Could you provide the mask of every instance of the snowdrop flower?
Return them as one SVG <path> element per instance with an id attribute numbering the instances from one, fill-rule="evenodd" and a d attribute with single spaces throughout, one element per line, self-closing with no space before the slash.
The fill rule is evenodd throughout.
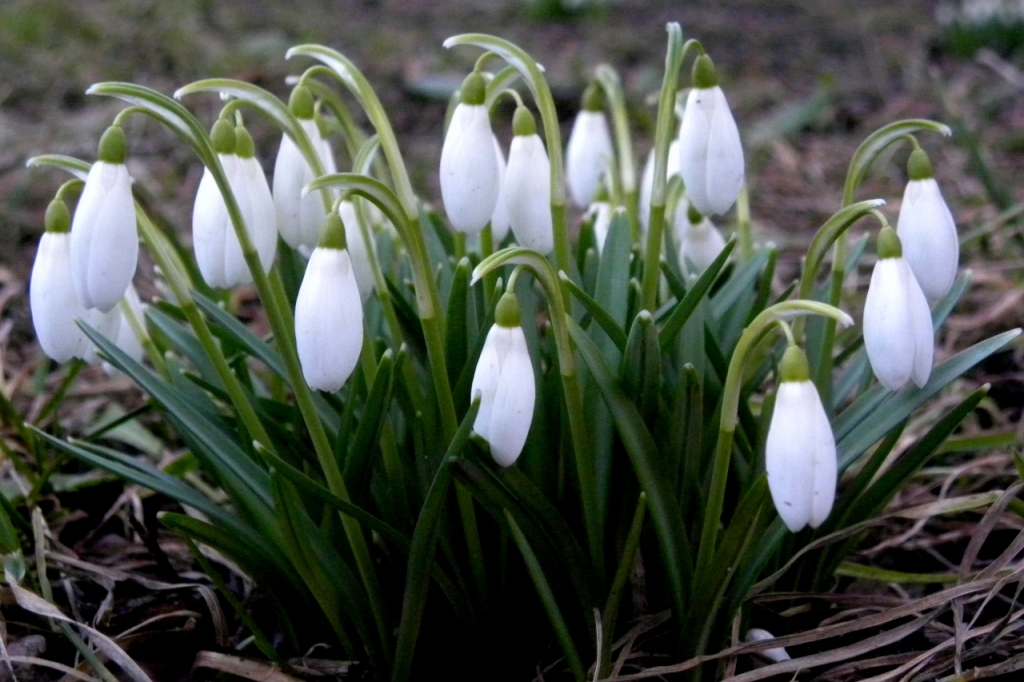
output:
<path id="1" fill-rule="evenodd" d="M 131 189 L 131 178 L 124 163 L 127 149 L 124 133 L 119 126 L 110 126 L 100 140 L 98 160 L 89 171 L 71 226 L 71 272 L 77 297 L 85 308 L 97 308 L 105 312 L 111 310 L 123 295 L 135 273 L 139 251 L 134 204 Z"/>
<path id="2" fill-rule="evenodd" d="M 512 231 L 520 245 L 546 255 L 552 251 L 554 244 L 553 226 L 550 205 L 550 164 L 544 145 L 536 131 L 536 125 L 533 115 L 525 107 L 519 106 L 514 114 L 513 125 L 514 137 L 511 144 L 503 191 Z"/>
<path id="3" fill-rule="evenodd" d="M 85 318 L 86 310 L 76 297 L 71 275 L 70 237 L 69 230 L 71 219 L 67 207 L 61 199 L 55 199 L 46 210 L 46 230 L 40 241 L 30 279 L 29 293 L 32 322 L 41 348 L 47 356 L 58 362 L 65 362 L 76 357 L 83 357 L 90 342 L 76 323 L 76 319 Z"/>
<path id="4" fill-rule="evenodd" d="M 679 258 L 680 266 L 683 270 L 688 272 L 692 270 L 696 273 L 704 272 L 725 248 L 725 240 L 713 223 L 706 217 L 700 215 L 692 205 L 687 202 L 687 212 L 682 224 L 677 223 L 680 217 L 678 207 L 676 212 L 677 228 L 677 233 L 679 240 Z M 685 199 L 680 199 L 680 204 L 684 203 Z"/>
<path id="5" fill-rule="evenodd" d="M 363 310 L 355 275 L 349 253 L 345 247 L 345 227 L 337 213 L 330 213 L 321 232 L 319 244 L 312 253 L 300 287 L 295 306 L 295 330 L 297 351 L 305 380 L 311 388 L 328 392 L 337 391 L 345 383 L 357 364 L 362 344 L 363 326 Z"/>
<path id="6" fill-rule="evenodd" d="M 353 203 L 347 200 L 340 203 L 338 212 L 345 229 L 345 239 L 352 267 L 362 302 L 365 303 L 374 290 L 374 283 L 372 271 L 370 267 L 368 249 L 373 247 L 367 244 L 363 237 L 357 212 Z"/>
<path id="7" fill-rule="evenodd" d="M 536 389 L 533 368 L 520 322 L 520 312 L 517 300 L 513 293 L 505 292 L 496 307 L 495 322 L 488 333 L 475 370 L 471 388 L 471 396 L 480 395 L 480 405 L 473 429 L 489 443 L 492 457 L 502 467 L 511 466 L 521 454 L 531 425 L 536 397 Z"/>
<path id="8" fill-rule="evenodd" d="M 797 346 L 791 345 L 786 351 L 780 364 L 781 379 L 766 442 L 766 465 L 769 487 L 775 507 L 786 526 L 794 533 L 809 525 L 815 529 L 822 524 L 830 512 L 834 502 L 837 478 L 836 447 L 831 427 L 815 385 L 810 380 L 810 373 L 805 353 Z"/>
<path id="9" fill-rule="evenodd" d="M 578 206 L 586 206 L 592 203 L 602 176 L 609 172 L 613 154 L 612 142 L 607 119 L 602 109 L 601 90 L 592 83 L 584 94 L 582 108 L 575 120 L 568 140 L 566 154 L 566 177 L 571 196 Z"/>
<path id="10" fill-rule="evenodd" d="M 770 660 L 777 662 L 792 660 L 784 647 L 774 647 L 760 650 L 761 654 Z M 767 630 L 756 628 L 751 628 L 747 633 L 744 640 L 749 643 L 763 641 L 775 640 L 775 636 Z"/>
<path id="11" fill-rule="evenodd" d="M 904 248 L 904 256 L 927 299 L 932 302 L 938 301 L 950 291 L 956 275 L 959 255 L 959 245 L 955 222 L 934 178 L 928 157 L 922 149 L 916 149 L 912 153 L 908 162 L 909 181 L 906 187 L 897 225 L 897 232 Z"/>
<path id="12" fill-rule="evenodd" d="M 283 240 L 291 247 L 315 247 L 318 234 L 326 215 L 321 192 L 312 192 L 302 197 L 302 189 L 314 179 L 314 171 L 306 161 L 299 148 L 288 135 L 284 133 L 275 163 L 272 192 L 276 213 L 277 227 Z M 306 87 L 300 86 L 293 90 L 289 105 L 320 159 L 325 173 L 330 174 L 337 172 L 332 150 L 329 143 L 322 135 L 314 116 L 314 104 L 312 95 Z"/>
<path id="13" fill-rule="evenodd" d="M 929 378 L 933 356 L 933 328 L 928 304 L 907 260 L 903 258 L 900 239 L 891 227 L 885 226 L 878 236 L 878 260 L 873 271 L 864 306 L 863 334 L 866 351 L 874 373 L 882 385 L 893 391 L 900 390 L 911 378 L 917 386 L 924 386 Z"/>
<path id="14" fill-rule="evenodd" d="M 648 227 L 654 180 L 655 153 L 653 149 L 648 154 L 643 171 L 638 202 L 639 217 L 643 235 L 645 235 Z M 679 139 L 675 138 L 671 142 L 669 147 L 666 171 L 666 181 L 680 174 L 679 163 Z"/>
<path id="15" fill-rule="evenodd" d="M 499 173 L 498 178 L 499 190 L 494 210 L 491 217 L 492 242 L 495 246 L 501 243 L 508 234 L 510 227 L 509 217 L 504 188 L 506 173 L 506 160 L 498 139 L 492 134 Z"/>
<path id="16" fill-rule="evenodd" d="M 440 165 L 440 184 L 443 203 L 451 225 L 458 231 L 471 234 L 479 233 L 492 217 L 499 193 L 499 168 L 493 149 L 493 135 L 490 125 L 488 109 L 485 105 L 485 83 L 481 73 L 473 72 L 464 80 L 460 92 L 460 101 L 452 115 L 442 149 Z"/>
<path id="17" fill-rule="evenodd" d="M 143 305 L 134 286 L 130 285 L 118 307 L 119 315 L 119 324 L 117 336 L 114 340 L 116 345 L 130 357 L 137 362 L 141 362 L 144 352 L 141 340 L 136 334 L 124 311 L 122 306 L 128 306 L 131 315 L 143 326 L 145 313 Z"/>
<path id="18" fill-rule="evenodd" d="M 267 182 L 259 163 L 255 158 L 252 139 L 243 127 L 234 128 L 222 118 L 215 124 L 211 135 L 221 163 L 238 205 L 247 231 L 264 270 L 268 270 L 273 262 L 276 251 L 277 233 L 274 203 Z M 227 288 L 253 281 L 223 198 L 210 169 L 206 169 L 199 185 L 193 212 L 193 239 L 197 262 L 201 273 L 210 287 Z"/>
<path id="19" fill-rule="evenodd" d="M 693 70 L 693 87 L 688 95 L 680 132 L 680 171 L 689 199 L 703 215 L 725 214 L 736 200 L 744 182 L 744 157 L 737 126 L 718 82 L 717 74 L 709 57 L 702 55 L 696 59 Z"/>

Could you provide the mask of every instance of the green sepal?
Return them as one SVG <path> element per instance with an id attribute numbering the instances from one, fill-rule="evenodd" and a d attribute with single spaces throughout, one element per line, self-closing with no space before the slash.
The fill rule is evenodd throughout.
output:
<path id="1" fill-rule="evenodd" d="M 346 249 L 347 245 L 344 224 L 337 211 L 333 211 L 327 215 L 319 233 L 317 246 L 320 248 L 326 248 L 340 250 Z"/>
<path id="2" fill-rule="evenodd" d="M 221 118 L 216 121 L 212 127 L 210 135 L 215 151 L 219 154 L 234 154 L 236 147 L 236 137 L 234 128 L 228 120 Z"/>
<path id="3" fill-rule="evenodd" d="M 712 60 L 707 54 L 701 54 L 695 60 L 692 72 L 692 83 L 694 88 L 703 89 L 709 89 L 715 87 L 719 84 L 718 76 Z"/>
<path id="4" fill-rule="evenodd" d="M 907 168 L 909 179 L 913 181 L 920 180 L 930 179 L 934 177 L 933 169 L 927 154 L 923 149 L 918 148 L 913 150 L 908 159 Z"/>
<path id="5" fill-rule="evenodd" d="M 513 121 L 513 132 L 515 136 L 526 136 L 535 135 L 537 130 L 534 115 L 524 106 L 518 106 L 514 114 Z"/>
<path id="6" fill-rule="evenodd" d="M 504 328 L 515 328 L 520 326 L 521 320 L 520 308 L 518 300 L 513 292 L 509 291 L 502 295 L 497 304 L 495 314 L 495 324 Z"/>
<path id="7" fill-rule="evenodd" d="M 901 242 L 895 230 L 887 225 L 880 230 L 877 240 L 877 253 L 879 259 L 896 258 L 902 257 L 902 247 Z"/>
<path id="8" fill-rule="evenodd" d="M 784 353 L 780 365 L 780 377 L 782 382 L 798 382 L 809 381 L 811 376 L 807 357 L 803 350 L 798 345 L 790 345 Z"/>
<path id="9" fill-rule="evenodd" d="M 482 75 L 476 71 L 472 71 L 464 80 L 460 89 L 460 103 L 472 106 L 479 106 L 484 104 L 486 95 L 486 83 Z"/>
<path id="10" fill-rule="evenodd" d="M 127 154 L 127 142 L 123 131 L 120 126 L 113 125 L 108 127 L 102 136 L 98 148 L 98 160 L 104 162 L 114 164 L 123 164 Z"/>
<path id="11" fill-rule="evenodd" d="M 308 87 L 301 85 L 297 85 L 293 90 L 289 99 L 289 108 L 291 112 L 297 119 L 308 120 L 313 118 L 315 108 L 313 95 Z"/>
<path id="12" fill-rule="evenodd" d="M 45 228 L 46 232 L 55 233 L 66 233 L 70 231 L 71 217 L 69 211 L 64 201 L 56 197 L 48 206 L 45 215 Z"/>

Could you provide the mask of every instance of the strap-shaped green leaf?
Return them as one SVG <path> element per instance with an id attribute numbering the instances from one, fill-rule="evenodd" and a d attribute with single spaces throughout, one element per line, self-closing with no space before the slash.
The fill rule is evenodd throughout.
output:
<path id="1" fill-rule="evenodd" d="M 736 239 L 730 239 L 723 250 L 687 291 L 685 295 L 674 308 L 662 327 L 659 340 L 663 352 L 669 352 L 675 339 L 696 307 L 703 299 L 725 266 L 736 244 Z"/>

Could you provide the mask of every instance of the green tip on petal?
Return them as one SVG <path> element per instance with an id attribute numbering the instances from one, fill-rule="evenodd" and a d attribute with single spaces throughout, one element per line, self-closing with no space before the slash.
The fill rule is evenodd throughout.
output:
<path id="1" fill-rule="evenodd" d="M 241 158 L 253 158 L 255 154 L 254 142 L 247 130 L 242 126 L 235 127 L 235 154 Z"/>
<path id="2" fill-rule="evenodd" d="M 460 89 L 460 101 L 464 104 L 474 106 L 483 105 L 485 101 L 486 89 L 486 83 L 482 75 L 478 72 L 474 71 L 465 78 Z"/>
<path id="3" fill-rule="evenodd" d="M 784 353 L 780 363 L 780 377 L 783 382 L 801 382 L 810 380 L 810 373 L 809 364 L 805 353 L 798 345 L 790 345 Z"/>
<path id="4" fill-rule="evenodd" d="M 224 119 L 218 119 L 211 129 L 211 137 L 215 150 L 219 154 L 233 154 L 236 147 L 236 138 L 234 128 L 228 120 Z"/>
<path id="5" fill-rule="evenodd" d="M 700 89 L 711 89 L 719 84 L 717 72 L 710 57 L 704 53 L 696 58 L 692 72 L 692 81 L 693 87 Z"/>
<path id="6" fill-rule="evenodd" d="M 114 164 L 123 164 L 127 154 L 127 145 L 126 138 L 123 131 L 120 126 L 113 125 L 107 128 L 101 138 L 98 148 L 98 157 L 99 161 Z"/>
<path id="7" fill-rule="evenodd" d="M 289 103 L 289 108 L 291 112 L 296 118 L 306 120 L 312 119 L 314 115 L 314 98 L 309 88 L 298 84 L 293 90 L 290 96 Z"/>
<path id="8" fill-rule="evenodd" d="M 502 295 L 496 307 L 495 316 L 495 323 L 504 328 L 514 328 L 519 326 L 521 322 L 520 306 L 514 293 L 507 292 Z"/>
<path id="9" fill-rule="evenodd" d="M 600 88 L 595 83 L 591 83 L 584 92 L 582 99 L 582 110 L 595 112 L 603 110 L 603 94 Z"/>
<path id="10" fill-rule="evenodd" d="M 700 224 L 703 220 L 704 216 L 698 211 L 692 203 L 689 203 L 687 210 L 687 217 L 690 223 L 694 225 Z"/>
<path id="11" fill-rule="evenodd" d="M 877 239 L 877 253 L 879 259 L 896 258 L 902 257 L 902 247 L 901 242 L 896 232 L 892 227 L 888 225 L 882 228 Z"/>
<path id="12" fill-rule="evenodd" d="M 338 213 L 334 212 L 328 214 L 320 230 L 317 247 L 341 250 L 346 249 L 345 232 L 344 225 Z"/>
<path id="13" fill-rule="evenodd" d="M 908 173 L 910 180 L 923 180 L 933 178 L 934 176 L 931 164 L 929 158 L 923 149 L 917 148 L 910 155 L 907 166 Z"/>
<path id="14" fill-rule="evenodd" d="M 58 233 L 65 233 L 69 232 L 71 223 L 71 217 L 67 207 L 63 200 L 59 199 L 53 199 L 47 208 L 45 215 L 45 228 L 47 232 Z"/>
<path id="15" fill-rule="evenodd" d="M 518 106 L 514 114 L 513 121 L 513 132 L 515 136 L 527 136 L 536 134 L 536 123 L 533 114 L 524 106 Z"/>

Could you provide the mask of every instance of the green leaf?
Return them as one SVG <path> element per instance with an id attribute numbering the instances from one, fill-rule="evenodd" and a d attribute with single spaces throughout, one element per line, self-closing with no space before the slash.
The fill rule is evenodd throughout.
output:
<path id="1" fill-rule="evenodd" d="M 562 272 L 558 274 L 563 284 L 584 307 L 605 333 L 620 353 L 625 349 L 627 338 L 623 330 L 599 303 L 588 295 L 580 286 L 573 282 L 566 273 Z M 627 289 L 623 287 L 623 293 Z"/>
<path id="2" fill-rule="evenodd" d="M 622 359 L 619 374 L 623 388 L 632 401 L 638 408 L 642 418 L 648 426 L 652 426 L 657 413 L 662 381 L 662 361 L 657 331 L 652 314 L 647 311 L 641 311 L 634 320 Z"/>
<path id="3" fill-rule="evenodd" d="M 707 293 L 726 264 L 730 255 L 736 244 L 734 237 L 728 242 L 723 250 L 702 274 L 674 308 L 662 327 L 659 339 L 663 352 L 669 352 L 677 334 L 681 331 L 687 320 Z"/>
<path id="4" fill-rule="evenodd" d="M 344 475 L 348 489 L 356 492 L 355 499 L 359 499 L 363 491 L 369 491 L 369 479 L 372 468 L 372 456 L 379 451 L 379 440 L 388 416 L 393 385 L 394 371 L 397 363 L 393 358 L 393 353 L 389 348 L 383 355 L 378 365 L 376 374 L 365 403 L 354 437 L 349 445 L 344 468 Z M 353 400 L 350 395 L 349 401 Z"/>
<path id="5" fill-rule="evenodd" d="M 26 164 L 29 167 L 57 167 L 73 175 L 79 179 L 84 181 L 86 179 L 92 164 L 73 157 L 62 155 L 41 155 L 30 158 Z"/>
<path id="6" fill-rule="evenodd" d="M 271 344 L 257 337 L 254 333 L 235 317 L 227 312 L 215 302 L 198 292 L 193 292 L 193 298 L 197 305 L 207 316 L 211 322 L 211 328 L 219 337 L 228 339 L 246 349 L 248 353 L 262 362 L 279 377 L 287 378 L 287 371 L 281 357 Z"/>
<path id="7" fill-rule="evenodd" d="M 569 319 L 569 331 L 584 361 L 590 370 L 609 408 L 643 490 L 647 494 L 653 522 L 662 552 L 662 558 L 671 590 L 673 608 L 681 626 L 685 618 L 685 597 L 692 583 L 692 554 L 675 496 L 670 484 L 671 479 L 664 470 L 664 463 L 653 438 L 644 423 L 641 415 L 607 365 L 602 355 L 588 335 L 574 322 Z"/>
<path id="8" fill-rule="evenodd" d="M 469 282 L 472 266 L 469 258 L 463 257 L 456 266 L 447 305 L 445 331 L 446 355 L 446 365 L 450 385 L 455 385 L 467 362 L 468 350 L 468 332 L 467 325 L 469 317 L 467 310 L 469 298 Z"/>

